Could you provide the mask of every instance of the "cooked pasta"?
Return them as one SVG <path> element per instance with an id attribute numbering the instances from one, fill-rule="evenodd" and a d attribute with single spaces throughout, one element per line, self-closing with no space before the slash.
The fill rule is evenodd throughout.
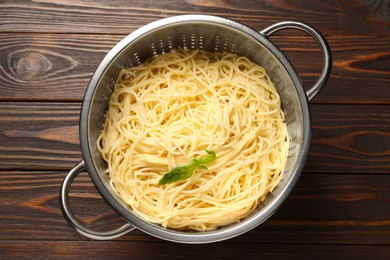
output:
<path id="1" fill-rule="evenodd" d="M 168 53 L 155 55 L 138 66 L 121 69 L 111 96 L 103 128 L 97 142 L 100 153 L 106 162 L 111 186 L 122 200 L 126 203 L 143 219 L 172 229 L 187 229 L 201 231 L 209 230 L 238 221 L 252 212 L 280 182 L 287 159 L 289 141 L 279 96 L 270 78 L 265 69 L 246 58 L 232 53 L 213 53 L 200 50 L 175 49 Z M 175 167 L 188 164 L 192 158 L 197 158 L 205 154 L 205 148 L 216 153 L 216 159 L 201 169 L 197 169 L 194 174 L 187 179 L 164 185 L 157 185 L 163 175 Z"/>

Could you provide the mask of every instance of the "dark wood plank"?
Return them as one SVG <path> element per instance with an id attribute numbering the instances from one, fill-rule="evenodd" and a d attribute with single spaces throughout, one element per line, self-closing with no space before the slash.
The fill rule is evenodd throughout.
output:
<path id="1" fill-rule="evenodd" d="M 345 244 L 390 245 L 388 238 L 390 234 L 390 175 L 350 175 L 346 176 L 342 174 L 303 174 L 296 187 L 279 210 L 268 220 L 256 228 L 238 237 L 228 240 L 233 243 L 276 243 L 317 244 Z M 61 240 L 65 241 L 88 240 L 71 228 L 65 220 L 59 208 L 58 192 L 66 172 L 38 171 L 0 171 L 0 236 L 0 240 Z M 90 227 L 99 230 L 103 230 L 120 226 L 124 222 L 105 203 L 96 190 L 86 173 L 82 173 L 73 183 L 70 196 L 71 207 L 80 220 Z M 134 231 L 116 240 L 125 241 L 144 241 L 155 242 L 160 240 L 139 231 Z"/>
<path id="2" fill-rule="evenodd" d="M 321 172 L 354 172 L 377 173 L 389 173 L 390 167 L 390 106 L 386 105 L 380 106 L 373 106 L 367 105 L 363 106 L 355 105 L 348 106 L 334 105 L 311 105 L 312 123 L 312 141 L 310 153 L 306 168 L 308 171 Z"/>
<path id="3" fill-rule="evenodd" d="M 54 35 L 36 34 L 2 34 L 0 44 L 0 57 L 4 57 L 0 62 L 1 66 L 0 75 L 0 99 L 5 100 L 43 100 L 47 99 L 52 100 L 82 100 L 87 85 L 93 73 L 107 52 L 118 42 L 124 37 L 120 36 L 82 35 L 64 35 L 58 34 Z"/>
<path id="4" fill-rule="evenodd" d="M 243 4 L 239 1 L 193 1 L 165 0 L 152 2 L 148 1 L 90 1 L 85 3 L 78 1 L 28 1 L 24 0 L 16 1 L 4 1 L 0 7 L 0 31 L 7 32 L 96 33 L 128 33 L 147 23 L 163 18 L 175 15 L 188 14 L 208 14 L 222 16 L 233 19 L 260 30 L 273 23 L 289 19 L 302 21 L 313 24 L 327 35 L 390 35 L 388 11 L 388 1 L 366 1 L 362 0 L 356 1 L 305 1 L 292 3 L 286 0 L 282 1 L 247 1 Z"/>
<path id="5" fill-rule="evenodd" d="M 0 34 L 0 57 L 4 57 L 0 62 L 0 100 L 18 100 L 81 101 L 88 83 L 93 73 L 107 52 L 125 36 L 123 35 L 114 35 L 38 34 L 6 34 Z M 352 36 L 330 36 L 328 39 L 333 53 L 334 65 L 330 79 L 322 92 L 314 99 L 312 103 L 357 103 L 390 104 L 390 37 Z M 274 36 L 270 38 L 291 60 L 306 87 L 312 86 L 317 79 L 322 67 L 322 59 L 319 48 L 311 38 L 302 36 L 291 37 L 281 36 Z"/>
<path id="6" fill-rule="evenodd" d="M 312 104 L 311 108 L 312 120 L 312 140 L 311 149 L 305 171 L 310 172 L 321 172 L 390 173 L 390 106 L 386 105 L 324 105 Z M 79 143 L 78 126 L 80 103 L 0 102 L 0 169 L 16 169 L 37 170 L 41 169 L 70 170 L 81 158 Z"/>
<path id="7" fill-rule="evenodd" d="M 167 242 L 155 242 L 151 243 L 133 242 L 95 241 L 71 242 L 66 243 L 54 241 L 3 241 L 0 245 L 0 256 L 9 259 L 50 259 L 143 259 L 163 259 L 167 258 L 180 259 L 184 258 L 195 259 L 205 258 L 208 259 L 316 259 L 345 259 L 364 260 L 368 259 L 387 260 L 390 255 L 390 247 L 374 246 L 338 245 L 301 245 L 287 244 L 231 243 L 223 243 L 196 245 L 178 244 Z"/>
<path id="8" fill-rule="evenodd" d="M 79 103 L 34 103 L 26 102 L 22 103 L 12 102 L 0 102 L 0 168 L 5 169 L 70 169 L 75 163 L 81 159 L 78 130 L 79 114 L 81 107 Z"/>

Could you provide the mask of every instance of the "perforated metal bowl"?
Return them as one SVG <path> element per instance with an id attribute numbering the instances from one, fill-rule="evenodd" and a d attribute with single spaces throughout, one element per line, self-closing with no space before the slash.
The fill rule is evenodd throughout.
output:
<path id="1" fill-rule="evenodd" d="M 260 32 L 254 30 L 240 23 L 220 17 L 201 15 L 187 15 L 168 18 L 157 21 L 143 27 L 132 33 L 115 46 L 102 61 L 93 76 L 86 91 L 82 107 L 80 123 L 80 139 L 83 160 L 69 172 L 63 183 L 60 193 L 61 208 L 65 217 L 72 227 L 85 236 L 95 239 L 112 239 L 120 236 L 136 228 L 154 236 L 167 240 L 185 243 L 206 243 L 224 240 L 239 235 L 252 229 L 270 217 L 279 207 L 291 191 L 298 179 L 306 161 L 310 145 L 311 127 L 308 101 L 317 94 L 327 81 L 331 67 L 331 57 L 328 45 L 324 38 L 317 30 L 310 26 L 299 22 L 288 21 L 275 24 Z M 165 53 L 176 47 L 192 49 L 203 49 L 207 51 L 229 51 L 249 58 L 266 69 L 271 77 L 280 96 L 290 139 L 290 148 L 286 167 L 280 184 L 253 213 L 236 223 L 210 231 L 202 232 L 172 230 L 143 220 L 113 192 L 109 184 L 109 178 L 105 172 L 106 166 L 96 146 L 96 140 L 101 130 L 110 95 L 112 93 L 116 77 L 121 69 L 126 66 L 134 66 L 140 64 L 146 59 L 158 53 Z M 106 201 L 127 223 L 114 231 L 100 232 L 92 230 L 83 225 L 74 215 L 69 206 L 68 196 L 71 183 L 78 174 L 86 170 L 97 189 Z M 320 46 L 323 54 L 323 69 L 317 82 L 306 93 L 303 88 L 301 81 L 292 65 L 279 49 L 267 38 L 275 32 L 286 28 L 302 30 L 312 36 Z"/>

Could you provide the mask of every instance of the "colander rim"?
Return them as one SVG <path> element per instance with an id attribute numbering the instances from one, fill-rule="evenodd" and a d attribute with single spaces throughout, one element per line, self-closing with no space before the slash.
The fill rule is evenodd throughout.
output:
<path id="1" fill-rule="evenodd" d="M 300 79 L 291 63 L 281 51 L 267 38 L 257 31 L 241 23 L 225 18 L 217 16 L 198 14 L 200 15 L 182 15 L 170 17 L 155 21 L 140 28 L 131 33 L 111 49 L 94 72 L 85 92 L 80 115 L 80 126 L 79 130 L 81 151 L 88 173 L 96 188 L 106 202 L 125 220 L 137 228 L 151 235 L 165 240 L 182 243 L 197 244 L 215 242 L 224 240 L 238 236 L 256 227 L 273 215 L 291 192 L 302 172 L 307 159 L 310 145 L 311 133 L 310 111 L 306 94 L 304 90 Z M 303 123 L 302 146 L 296 169 L 294 169 L 290 179 L 286 184 L 278 196 L 260 212 L 246 220 L 230 226 L 211 231 L 193 233 L 166 229 L 154 224 L 149 223 L 136 216 L 130 212 L 114 199 L 101 180 L 93 162 L 89 145 L 89 127 L 88 122 L 90 111 L 90 106 L 97 86 L 101 78 L 112 60 L 129 44 L 146 33 L 149 33 L 164 26 L 172 25 L 177 23 L 216 23 L 222 26 L 228 26 L 238 30 L 247 34 L 263 45 L 277 58 L 289 75 L 295 87 L 301 107 Z"/>

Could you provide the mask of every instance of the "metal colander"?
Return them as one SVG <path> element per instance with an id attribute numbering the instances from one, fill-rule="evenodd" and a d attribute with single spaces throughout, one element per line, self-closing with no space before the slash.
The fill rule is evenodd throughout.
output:
<path id="1" fill-rule="evenodd" d="M 61 207 L 67 221 L 79 232 L 86 236 L 96 239 L 112 239 L 120 236 L 136 228 L 154 236 L 167 240 L 185 243 L 204 243 L 224 240 L 241 234 L 259 225 L 273 214 L 290 193 L 298 179 L 306 161 L 310 145 L 311 127 L 309 109 L 307 100 L 313 98 L 325 84 L 331 70 L 331 57 L 329 48 L 325 39 L 315 28 L 299 22 L 283 22 L 275 24 L 260 32 L 254 30 L 240 23 L 220 17 L 201 15 L 184 15 L 164 19 L 154 22 L 139 29 L 132 33 L 115 46 L 107 55 L 97 69 L 90 82 L 85 94 L 80 121 L 80 138 L 83 160 L 69 172 L 62 185 L 60 195 Z M 110 95 L 113 90 L 115 81 L 120 70 L 125 67 L 138 65 L 148 58 L 156 54 L 169 52 L 170 50 L 179 47 L 190 49 L 201 49 L 213 52 L 229 51 L 247 57 L 267 70 L 280 96 L 290 139 L 290 145 L 287 163 L 282 180 L 277 187 L 255 211 L 245 218 L 236 223 L 210 231 L 203 232 L 171 230 L 142 220 L 112 191 L 109 182 L 109 178 L 105 172 L 106 164 L 101 157 L 96 146 L 96 141 L 102 127 Z M 78 221 L 69 207 L 68 195 L 71 183 L 78 173 L 87 170 L 95 186 L 105 200 L 127 223 L 116 230 L 103 232 L 91 230 Z M 311 89 L 305 93 L 300 80 L 292 65 L 279 49 L 267 38 L 275 32 L 285 28 L 290 28 L 302 30 L 312 36 L 320 46 L 324 57 L 324 67 L 319 79 Z"/>

